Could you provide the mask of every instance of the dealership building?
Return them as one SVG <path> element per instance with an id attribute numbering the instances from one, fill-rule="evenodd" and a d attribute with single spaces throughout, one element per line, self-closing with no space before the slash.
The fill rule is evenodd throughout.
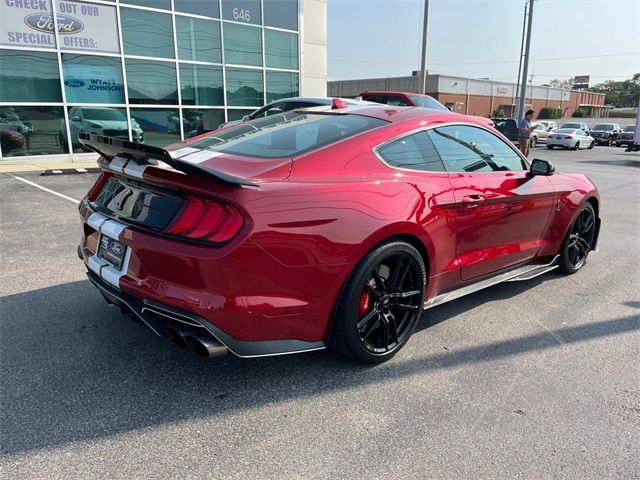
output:
<path id="1" fill-rule="evenodd" d="M 427 75 L 426 92 L 422 92 L 421 77 L 415 72 L 411 76 L 346 80 L 328 82 L 328 96 L 353 97 L 364 91 L 397 91 L 428 94 L 457 113 L 488 117 L 496 115 L 502 117 L 512 117 L 517 102 L 517 84 L 488 79 L 478 79 L 436 74 Z M 570 117 L 580 107 L 586 110 L 589 117 L 600 118 L 608 116 L 610 107 L 605 105 L 605 94 L 583 90 L 566 89 L 532 85 L 526 85 L 525 107 L 539 111 L 544 107 L 561 108 L 564 117 Z"/>
<path id="2" fill-rule="evenodd" d="M 294 96 L 326 96 L 326 0 L 0 0 L 0 162 L 33 161 L 46 155 L 48 160 L 80 160 L 89 158 L 77 140 L 78 132 L 85 131 L 161 146 L 217 128 L 220 123 L 238 118 L 275 99 Z"/>

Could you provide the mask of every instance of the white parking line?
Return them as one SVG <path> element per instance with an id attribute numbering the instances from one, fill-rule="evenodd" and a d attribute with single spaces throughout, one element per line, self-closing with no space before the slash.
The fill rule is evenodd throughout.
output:
<path id="1" fill-rule="evenodd" d="M 8 173 L 9 176 L 15 179 L 37 188 L 49 193 L 50 193 L 59 197 L 77 204 L 81 201 L 76 199 L 75 199 L 47 188 L 25 179 Z"/>

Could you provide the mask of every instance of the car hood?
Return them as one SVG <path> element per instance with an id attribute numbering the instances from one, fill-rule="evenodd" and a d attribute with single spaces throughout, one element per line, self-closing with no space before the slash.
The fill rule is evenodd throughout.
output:
<path id="1" fill-rule="evenodd" d="M 127 129 L 127 124 L 126 120 L 95 120 L 85 119 L 83 123 L 90 123 L 98 125 L 102 128 L 113 129 Z"/>

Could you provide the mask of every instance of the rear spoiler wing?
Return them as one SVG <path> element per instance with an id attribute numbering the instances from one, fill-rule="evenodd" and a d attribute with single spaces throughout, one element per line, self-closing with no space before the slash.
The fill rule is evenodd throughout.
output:
<path id="1" fill-rule="evenodd" d="M 81 132 L 79 136 L 80 143 L 89 149 L 107 158 L 122 157 L 134 162 L 139 165 L 157 165 L 158 160 L 188 175 L 205 175 L 225 183 L 238 186 L 251 186 L 256 187 L 260 185 L 243 178 L 235 176 L 200 165 L 172 157 L 168 151 L 162 148 L 141 144 L 119 139 Z"/>

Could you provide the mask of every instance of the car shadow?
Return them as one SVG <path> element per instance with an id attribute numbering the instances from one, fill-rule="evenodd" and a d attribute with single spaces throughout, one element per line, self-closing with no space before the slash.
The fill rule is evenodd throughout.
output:
<path id="1" fill-rule="evenodd" d="M 631 167 L 640 168 L 640 156 L 637 160 L 626 159 L 598 160 L 581 160 L 574 162 L 576 163 L 593 164 L 597 164 L 610 166 L 614 166 Z"/>
<path id="2" fill-rule="evenodd" d="M 62 445 L 197 418 L 223 415 L 262 405 L 356 388 L 381 382 L 420 375 L 429 370 L 446 369 L 465 364 L 483 362 L 531 351 L 558 347 L 558 337 L 565 343 L 583 342 L 595 338 L 622 334 L 640 329 L 640 316 L 636 315 L 554 330 L 554 338 L 545 332 L 458 350 L 428 354 L 419 358 L 397 359 L 377 367 L 357 365 L 327 352 L 244 360 L 229 355 L 206 361 L 152 334 L 144 327 L 123 317 L 118 310 L 108 307 L 88 281 L 79 281 L 13 295 L 2 298 L 0 330 L 0 405 L 0 444 L 4 455 Z M 535 285 L 536 280 L 506 284 L 430 310 L 420 329 L 426 328 L 484 303 L 510 297 Z"/>

